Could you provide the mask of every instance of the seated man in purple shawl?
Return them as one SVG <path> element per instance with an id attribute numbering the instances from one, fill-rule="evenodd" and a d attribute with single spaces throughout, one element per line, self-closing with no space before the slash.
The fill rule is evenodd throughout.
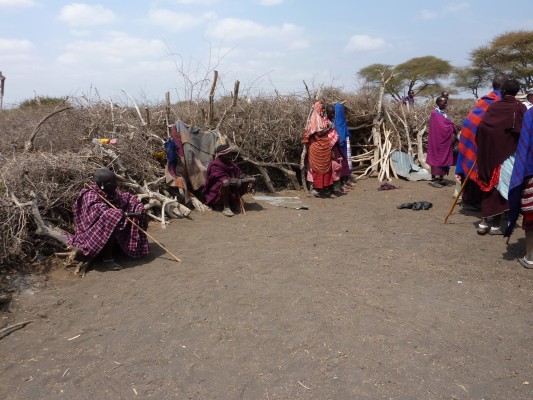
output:
<path id="1" fill-rule="evenodd" d="M 455 125 L 446 114 L 445 110 L 447 106 L 447 99 L 443 96 L 439 96 L 436 101 L 437 106 L 432 112 L 429 121 L 429 131 L 426 162 L 431 166 L 431 170 L 432 180 L 429 185 L 440 188 L 445 185 L 443 177 L 449 173 L 449 167 L 454 165 L 452 144 L 455 137 L 456 129 Z"/>
<path id="2" fill-rule="evenodd" d="M 137 258 L 148 254 L 149 250 L 147 235 L 125 217 L 134 218 L 138 226 L 145 230 L 147 226 L 144 205 L 132 194 L 117 190 L 117 179 L 115 174 L 107 169 L 97 169 L 94 175 L 94 184 L 89 188 L 85 188 L 81 190 L 73 207 L 75 234 L 67 234 L 68 244 L 73 247 L 91 260 L 100 255 L 104 264 L 108 269 L 117 270 L 123 268 L 113 259 L 113 251 L 118 247 L 126 255 L 133 258 Z M 108 202 L 115 207 L 111 207 Z"/>
<path id="3" fill-rule="evenodd" d="M 216 158 L 208 166 L 206 176 L 206 181 L 203 189 L 203 193 L 206 204 L 214 208 L 222 206 L 224 215 L 229 217 L 234 216 L 234 210 L 240 209 L 241 203 L 241 196 L 250 190 L 252 185 L 256 179 L 252 177 L 245 177 L 242 172 L 233 159 L 236 154 L 236 150 L 228 145 L 224 144 L 216 147 Z"/>

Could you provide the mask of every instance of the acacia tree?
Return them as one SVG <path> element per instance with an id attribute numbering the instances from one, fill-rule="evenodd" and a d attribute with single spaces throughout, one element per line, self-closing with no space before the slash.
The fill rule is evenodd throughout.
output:
<path id="1" fill-rule="evenodd" d="M 400 77 L 407 84 L 408 90 L 415 90 L 415 92 L 423 91 L 428 89 L 432 86 L 440 86 L 440 80 L 449 76 L 453 68 L 448 61 L 432 56 L 425 56 L 413 58 L 401 64 L 396 67 Z"/>
<path id="2" fill-rule="evenodd" d="M 454 69 L 453 74 L 453 85 L 458 88 L 470 91 L 477 100 L 478 96 L 478 90 L 486 85 L 489 81 L 486 73 L 483 69 L 476 67 L 459 67 Z"/>
<path id="3" fill-rule="evenodd" d="M 385 87 L 385 92 L 394 96 L 395 92 L 401 92 L 403 83 L 401 81 L 394 72 L 394 68 L 392 65 L 375 63 L 363 68 L 358 71 L 357 75 L 361 78 L 367 83 L 374 87 L 378 87 L 381 85 L 384 75 L 388 81 Z"/>
<path id="4" fill-rule="evenodd" d="M 496 36 L 488 45 L 479 47 L 471 52 L 472 66 L 483 71 L 485 80 L 489 80 L 494 74 L 501 73 L 505 74 L 518 80 L 524 88 L 533 86 L 533 31 L 527 31 L 521 30 L 506 33 Z"/>
<path id="5" fill-rule="evenodd" d="M 381 72 L 394 70 L 394 76 L 387 84 L 385 88 L 386 93 L 390 94 L 395 99 L 401 99 L 403 91 L 414 90 L 416 95 L 421 92 L 426 93 L 431 90 L 436 91 L 441 89 L 440 80 L 449 76 L 453 68 L 448 61 L 432 56 L 426 56 L 422 57 L 416 57 L 394 67 L 386 64 L 373 64 L 361 69 L 357 75 L 367 82 L 377 86 L 381 81 Z"/>

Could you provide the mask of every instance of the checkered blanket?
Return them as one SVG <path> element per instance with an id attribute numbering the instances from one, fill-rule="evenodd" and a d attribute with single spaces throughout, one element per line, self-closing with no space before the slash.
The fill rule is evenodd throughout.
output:
<path id="1" fill-rule="evenodd" d="M 116 191 L 114 195 L 106 195 L 96 184 L 89 189 L 82 189 L 79 194 L 73 207 L 74 221 L 76 231 L 74 235 L 68 234 L 67 237 L 69 245 L 80 249 L 85 256 L 94 256 L 100 253 L 113 234 L 118 244 L 125 254 L 134 258 L 141 257 L 149 252 L 148 241 L 146 235 L 124 218 L 124 213 L 145 213 L 143 204 L 133 195 L 126 192 Z M 147 228 L 146 218 L 138 218 L 135 222 L 143 229 Z M 116 209 L 110 207 L 100 196 L 104 196 Z"/>

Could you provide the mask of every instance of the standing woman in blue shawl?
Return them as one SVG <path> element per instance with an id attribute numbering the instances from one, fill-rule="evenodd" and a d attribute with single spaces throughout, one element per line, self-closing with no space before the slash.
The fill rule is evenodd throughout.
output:
<path id="1" fill-rule="evenodd" d="M 334 124 L 338 134 L 341 147 L 347 157 L 348 162 L 349 166 L 351 172 L 352 167 L 350 145 L 350 137 L 351 135 L 346 122 L 343 105 L 340 103 L 336 103 L 334 107 L 335 113 Z"/>
<path id="2" fill-rule="evenodd" d="M 518 260 L 523 267 L 528 268 L 533 268 L 533 109 L 528 109 L 524 115 L 517 150 L 515 154 L 515 161 L 509 187 L 508 199 L 509 203 L 509 217 L 508 226 L 504 234 L 505 237 L 510 237 L 514 229 L 519 213 L 523 213 L 523 219 L 522 226 L 525 232 L 526 240 L 526 255 Z"/>
<path id="3" fill-rule="evenodd" d="M 348 128 L 345 117 L 344 108 L 341 103 L 336 103 L 334 106 L 334 126 L 338 134 L 340 147 L 343 153 L 343 158 L 347 164 L 347 168 L 343 168 L 343 172 L 341 179 L 342 184 L 345 190 L 353 187 L 350 181 L 351 172 L 352 168 L 351 153 L 350 138 L 351 134 Z"/>

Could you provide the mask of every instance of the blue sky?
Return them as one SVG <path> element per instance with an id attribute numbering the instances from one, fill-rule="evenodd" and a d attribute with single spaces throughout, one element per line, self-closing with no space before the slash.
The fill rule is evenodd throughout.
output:
<path id="1" fill-rule="evenodd" d="M 140 101 L 153 102 L 162 100 L 168 90 L 174 100 L 206 95 L 209 85 L 205 79 L 213 77 L 208 71 L 215 67 L 221 75 L 217 95 L 229 94 L 236 79 L 241 80 L 241 94 L 303 91 L 303 79 L 311 86 L 329 83 L 352 91 L 357 87 L 356 72 L 362 67 L 375 63 L 397 64 L 414 57 L 432 55 L 443 58 L 458 66 L 467 64 L 470 50 L 488 43 L 496 35 L 512 30 L 533 29 L 533 1 L 515 0 L 505 3 L 496 0 L 476 1 L 367 1 L 243 0 L 131 0 L 70 2 L 57 0 L 0 0 L 0 70 L 6 78 L 4 104 L 9 106 L 36 96 L 94 96 L 98 92 L 102 99 L 124 97 L 123 90 Z M 501 4 L 513 4 L 510 10 Z"/>

